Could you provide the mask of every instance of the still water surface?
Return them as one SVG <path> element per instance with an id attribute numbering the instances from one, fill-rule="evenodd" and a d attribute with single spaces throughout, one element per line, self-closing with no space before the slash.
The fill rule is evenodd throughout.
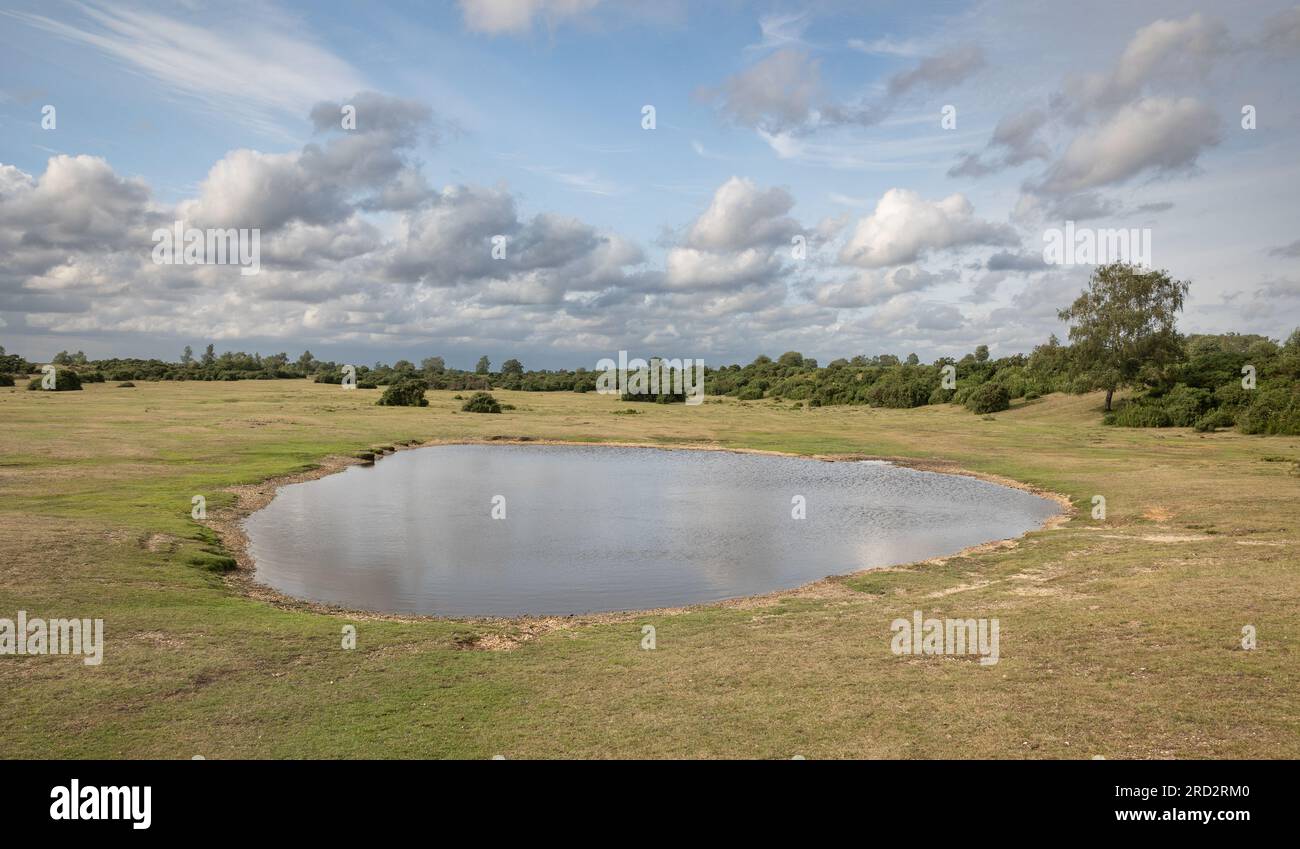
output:
<path id="1" fill-rule="evenodd" d="M 1052 500 L 968 477 L 921 472 L 876 461 L 835 462 L 728 452 L 541 445 L 446 445 L 399 452 L 370 467 L 353 467 L 321 479 L 282 487 L 271 503 L 244 522 L 258 580 L 294 597 L 376 611 L 451 616 L 549 615 L 687 605 L 792 588 L 825 576 L 944 555 L 981 542 L 1019 536 L 1060 511 Z M 805 498 L 806 519 L 791 518 L 796 494 Z M 492 519 L 493 498 L 504 495 L 505 519 Z"/>

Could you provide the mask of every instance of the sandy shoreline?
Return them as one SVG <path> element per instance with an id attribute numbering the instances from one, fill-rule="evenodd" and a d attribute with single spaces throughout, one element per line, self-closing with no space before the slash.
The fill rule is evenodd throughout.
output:
<path id="1" fill-rule="evenodd" d="M 315 469 L 271 478 L 258 483 L 225 488 L 236 498 L 234 507 L 210 510 L 205 525 L 215 531 L 239 567 L 225 576 L 226 583 L 244 595 L 285 609 L 341 616 L 359 621 L 372 620 L 421 622 L 432 620 L 509 628 L 511 635 L 489 635 L 468 647 L 486 649 L 511 648 L 542 633 L 584 625 L 629 622 L 649 616 L 670 616 L 704 608 L 747 609 L 770 606 L 784 599 L 854 597 L 860 594 L 842 585 L 845 579 L 885 570 L 935 563 L 1013 544 L 1021 537 L 987 541 L 940 557 L 828 576 L 790 589 L 688 606 L 560 616 L 487 617 L 446 617 L 430 615 L 388 614 L 308 601 L 283 594 L 254 580 L 255 565 L 250 554 L 242 520 L 270 503 L 281 486 L 318 479 L 356 465 L 369 465 L 368 460 L 334 455 L 323 458 Z M 828 462 L 880 461 L 925 472 L 966 476 L 1034 494 L 1056 502 L 1063 512 L 1049 518 L 1038 530 L 1061 528 L 1076 512 L 1068 497 L 1006 477 L 967 470 L 950 461 L 858 454 L 813 455 L 764 449 L 735 448 L 708 444 L 663 445 L 621 441 L 607 442 L 541 439 L 525 437 L 491 437 L 480 439 L 439 439 L 393 447 L 397 451 L 445 445 L 497 445 L 501 444 L 647 448 L 670 450 L 714 451 L 788 457 Z"/>

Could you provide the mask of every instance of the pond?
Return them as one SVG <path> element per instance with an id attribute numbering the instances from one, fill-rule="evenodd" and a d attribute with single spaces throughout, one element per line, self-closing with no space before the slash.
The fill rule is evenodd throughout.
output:
<path id="1" fill-rule="evenodd" d="M 822 577 L 951 554 L 974 544 L 1019 536 L 1061 511 L 1055 501 L 965 476 L 921 472 L 879 461 L 836 461 L 717 451 L 513 444 L 436 446 L 399 452 L 377 463 L 281 488 L 270 504 L 244 521 L 258 580 L 290 596 L 365 610 L 448 616 L 558 615 L 688 605 L 793 588 Z"/>

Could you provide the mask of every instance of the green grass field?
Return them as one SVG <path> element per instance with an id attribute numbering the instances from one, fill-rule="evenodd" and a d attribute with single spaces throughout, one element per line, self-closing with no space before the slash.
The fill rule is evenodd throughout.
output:
<path id="1" fill-rule="evenodd" d="M 0 656 L 0 755 L 7 757 L 691 757 L 1296 758 L 1300 752 L 1300 438 L 1104 428 L 1097 396 L 1052 396 L 985 419 L 955 407 L 791 409 L 786 403 L 725 401 L 689 408 L 642 404 L 642 415 L 613 415 L 629 405 L 597 395 L 495 393 L 518 408 L 500 415 L 466 415 L 449 393 L 431 393 L 427 409 L 374 407 L 378 392 L 294 381 L 138 384 L 135 390 L 100 384 L 64 394 L 0 388 L 0 615 L 103 617 L 106 637 L 103 665 L 89 668 L 76 657 Z M 1071 521 L 971 555 L 871 572 L 767 599 L 666 613 L 533 622 L 467 622 L 351 616 L 248 594 L 246 582 L 210 571 L 212 534 L 190 518 L 191 496 L 202 493 L 215 517 L 235 502 L 227 488 L 310 469 L 324 458 L 401 442 L 494 437 L 714 446 L 939 460 L 1065 494 L 1080 508 Z M 895 657 L 888 623 L 917 609 L 929 615 L 1000 618 L 1001 662 L 986 668 L 969 657 Z M 641 649 L 641 625 L 656 625 L 657 649 Z M 356 624 L 358 648 L 341 649 L 341 629 Z M 1089 515 L 1094 494 L 1107 498 L 1107 521 Z M 1257 628 L 1257 649 L 1240 647 L 1245 625 Z"/>

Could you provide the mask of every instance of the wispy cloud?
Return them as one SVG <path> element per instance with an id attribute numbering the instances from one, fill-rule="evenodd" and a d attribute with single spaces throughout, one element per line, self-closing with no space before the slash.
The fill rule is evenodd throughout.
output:
<path id="1" fill-rule="evenodd" d="M 620 190 L 618 185 L 603 178 L 591 171 L 581 172 L 568 171 L 552 166 L 543 166 L 529 165 L 524 168 L 535 174 L 549 178 L 573 190 L 585 193 L 606 196 L 618 194 Z"/>
<path id="2" fill-rule="evenodd" d="M 898 40 L 886 37 L 875 39 L 869 42 L 862 39 L 854 38 L 848 40 L 847 45 L 852 49 L 871 55 L 880 55 L 910 58 L 915 58 L 925 55 L 929 50 L 922 42 L 915 40 Z"/>
<path id="3" fill-rule="evenodd" d="M 713 151 L 708 150 L 702 143 L 697 140 L 692 140 L 691 145 L 696 154 L 702 158 L 717 160 L 725 160 L 728 158 Z"/>
<path id="4" fill-rule="evenodd" d="M 762 37 L 760 42 L 746 46 L 745 50 L 759 50 L 808 46 L 803 37 L 804 32 L 810 22 L 806 12 L 790 14 L 770 14 L 760 17 L 759 24 Z"/>
<path id="5" fill-rule="evenodd" d="M 70 41 L 92 47 L 134 72 L 159 84 L 169 95 L 240 122 L 263 134 L 283 136 L 287 122 L 300 121 L 314 103 L 327 98 L 337 98 L 367 88 L 362 76 L 343 60 L 302 34 L 301 25 L 268 8 L 259 12 L 257 21 L 248 20 L 246 13 L 229 35 L 150 11 L 104 7 L 96 4 L 75 4 L 82 17 L 74 24 L 27 12 L 0 10 L 1 14 Z"/>
<path id="6" fill-rule="evenodd" d="M 926 167 L 933 157 L 951 154 L 960 148 L 964 138 L 954 134 L 933 135 L 931 139 L 919 140 L 912 138 L 871 140 L 844 140 L 842 136 L 826 141 L 814 141 L 806 137 L 788 133 L 770 133 L 760 129 L 757 133 L 781 159 L 795 161 L 800 163 L 841 169 L 890 172 Z"/>

